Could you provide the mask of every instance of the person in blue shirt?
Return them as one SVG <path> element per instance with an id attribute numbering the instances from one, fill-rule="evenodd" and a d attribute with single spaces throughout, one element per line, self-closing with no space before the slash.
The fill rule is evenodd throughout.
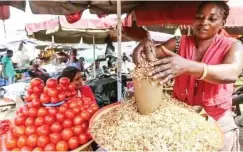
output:
<path id="1" fill-rule="evenodd" d="M 1 61 L 3 65 L 3 76 L 7 78 L 7 84 L 5 85 L 9 85 L 14 83 L 15 79 L 15 73 L 16 75 L 14 68 L 13 63 L 11 59 L 13 55 L 13 51 L 11 50 L 7 50 L 7 55 L 2 58 Z"/>

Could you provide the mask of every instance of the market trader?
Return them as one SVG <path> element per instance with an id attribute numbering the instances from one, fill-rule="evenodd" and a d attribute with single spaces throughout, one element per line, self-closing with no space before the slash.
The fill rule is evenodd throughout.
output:
<path id="1" fill-rule="evenodd" d="M 232 102 L 233 84 L 238 77 L 242 70 L 243 47 L 241 43 L 235 39 L 223 36 L 218 34 L 225 24 L 229 13 L 229 7 L 226 2 L 218 1 L 203 1 L 200 5 L 196 13 L 196 16 L 192 26 L 194 35 L 192 36 L 188 36 L 176 37 L 169 40 L 162 45 L 158 45 L 155 49 L 153 42 L 147 39 L 140 43 L 135 49 L 133 55 L 134 62 L 137 64 L 141 61 L 143 52 L 146 56 L 146 59 L 150 61 L 155 55 L 158 60 L 154 61 L 150 64 L 156 68 L 148 74 L 155 79 L 160 79 L 162 84 L 170 79 L 175 78 L 175 82 L 173 92 L 175 98 L 192 106 L 199 105 L 203 107 L 209 116 L 215 119 L 222 128 L 224 135 L 224 147 L 220 150 L 225 151 L 239 151 L 239 132 L 230 111 L 232 106 Z"/>

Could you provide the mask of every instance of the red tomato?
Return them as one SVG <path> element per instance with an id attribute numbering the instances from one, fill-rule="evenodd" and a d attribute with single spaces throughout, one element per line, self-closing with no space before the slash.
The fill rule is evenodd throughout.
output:
<path id="1" fill-rule="evenodd" d="M 59 141 L 56 145 L 56 150 L 59 151 L 67 151 L 68 149 L 68 144 L 64 141 Z"/>
<path id="2" fill-rule="evenodd" d="M 33 108 L 39 108 L 41 105 L 40 100 L 35 100 L 37 99 L 33 100 L 32 99 L 32 104 Z"/>
<path id="3" fill-rule="evenodd" d="M 53 88 L 49 88 L 48 91 L 48 96 L 51 97 L 55 97 L 59 94 L 58 93 L 57 89 Z"/>
<path id="4" fill-rule="evenodd" d="M 15 117 L 14 121 L 16 126 L 24 125 L 25 123 L 25 119 L 27 118 L 23 115 L 21 115 L 16 117 Z"/>
<path id="5" fill-rule="evenodd" d="M 26 90 L 29 95 L 32 95 L 30 94 L 34 93 L 32 88 L 30 87 L 29 86 Z"/>
<path id="6" fill-rule="evenodd" d="M 22 112 L 26 118 L 27 117 L 29 116 L 29 112 L 27 107 L 24 107 L 22 111 Z"/>
<path id="7" fill-rule="evenodd" d="M 75 127 L 74 125 L 73 131 L 75 135 L 78 135 L 84 132 L 84 130 L 82 126 L 80 125 L 76 125 Z"/>
<path id="8" fill-rule="evenodd" d="M 40 98 L 40 102 L 43 103 L 49 103 L 50 101 L 50 99 L 48 95 L 46 94 L 41 94 Z"/>
<path id="9" fill-rule="evenodd" d="M 92 115 L 96 112 L 91 108 L 87 109 L 86 111 Z"/>
<path id="10" fill-rule="evenodd" d="M 99 109 L 98 105 L 95 104 L 94 106 L 93 104 L 89 107 L 92 108 L 94 112 L 98 111 Z"/>
<path id="11" fill-rule="evenodd" d="M 73 132 L 71 128 L 67 128 L 63 129 L 63 130 L 61 134 L 63 140 L 67 141 L 73 136 Z"/>
<path id="12" fill-rule="evenodd" d="M 26 105 L 28 109 L 32 108 L 33 106 L 32 107 L 32 102 L 28 103 Z"/>
<path id="13" fill-rule="evenodd" d="M 31 88 L 32 87 L 36 86 L 40 86 L 43 82 L 40 78 L 35 78 L 31 80 L 30 83 Z"/>
<path id="14" fill-rule="evenodd" d="M 65 115 L 62 113 L 57 113 L 56 116 L 56 120 L 59 122 L 63 122 L 65 119 Z"/>
<path id="15" fill-rule="evenodd" d="M 91 118 L 91 114 L 90 113 L 86 111 L 82 111 L 81 116 L 84 120 L 89 120 Z"/>
<path id="16" fill-rule="evenodd" d="M 75 114 L 80 114 L 81 111 L 80 108 L 76 107 L 71 110 L 73 110 Z"/>
<path id="17" fill-rule="evenodd" d="M 37 109 L 35 108 L 30 108 L 29 111 L 29 116 L 31 117 L 35 117 L 33 118 L 37 117 Z"/>
<path id="18" fill-rule="evenodd" d="M 35 120 L 34 124 L 36 124 L 34 125 L 38 127 L 44 124 L 44 118 L 42 117 L 37 117 Z"/>
<path id="19" fill-rule="evenodd" d="M 50 129 L 48 125 L 45 124 L 37 128 L 36 132 L 39 136 L 43 135 L 41 136 L 46 136 L 44 135 L 48 136 L 50 131 Z"/>
<path id="20" fill-rule="evenodd" d="M 76 85 L 74 84 L 70 84 L 69 83 L 68 88 L 70 91 L 74 91 L 76 89 Z"/>
<path id="21" fill-rule="evenodd" d="M 68 109 L 65 113 L 65 117 L 71 119 L 73 119 L 75 115 L 75 113 L 70 109 Z"/>
<path id="22" fill-rule="evenodd" d="M 60 93 L 63 91 L 63 90 L 61 85 L 59 83 L 56 87 L 56 88 L 59 94 Z"/>
<path id="23" fill-rule="evenodd" d="M 27 146 L 24 147 L 23 148 L 22 146 L 21 151 L 25 152 L 29 152 L 32 151 L 32 148 Z"/>
<path id="24" fill-rule="evenodd" d="M 61 113 L 65 113 L 67 109 L 67 107 L 66 107 L 62 105 L 61 107 L 60 105 L 58 112 Z"/>
<path id="25" fill-rule="evenodd" d="M 84 130 L 88 129 L 88 122 L 86 121 L 82 123 L 81 126 Z"/>
<path id="26" fill-rule="evenodd" d="M 30 147 L 35 148 L 37 144 L 38 136 L 35 134 L 31 134 L 33 135 L 28 136 L 26 143 L 26 145 Z"/>
<path id="27" fill-rule="evenodd" d="M 66 94 L 65 93 L 62 93 L 58 94 L 58 97 L 59 101 L 64 101 L 66 97 Z"/>
<path id="28" fill-rule="evenodd" d="M 15 136 L 17 137 L 24 136 L 25 132 L 25 127 L 23 126 L 18 126 L 20 127 L 15 127 L 13 131 Z"/>
<path id="29" fill-rule="evenodd" d="M 90 130 L 89 128 L 86 132 L 88 139 L 92 139 L 91 132 L 90 134 Z"/>
<path id="30" fill-rule="evenodd" d="M 37 128 L 33 125 L 26 127 L 25 131 L 25 135 L 27 136 L 31 136 L 30 135 L 35 133 L 36 129 Z"/>
<path id="31" fill-rule="evenodd" d="M 66 94 L 66 93 L 68 90 L 68 86 L 63 86 L 62 84 L 62 89 L 65 94 Z"/>
<path id="32" fill-rule="evenodd" d="M 43 90 L 43 93 L 46 95 L 48 95 L 48 87 L 46 85 Z"/>
<path id="33" fill-rule="evenodd" d="M 15 138 L 7 138 L 5 142 L 6 144 L 6 148 L 9 150 L 11 150 L 16 147 L 17 143 L 17 139 Z"/>
<path id="34" fill-rule="evenodd" d="M 38 99 L 39 99 L 39 95 L 37 94 L 31 94 L 30 96 L 31 100 Z"/>
<path id="35" fill-rule="evenodd" d="M 21 148 L 25 146 L 26 146 L 27 136 L 20 136 L 17 141 L 17 147 Z"/>
<path id="36" fill-rule="evenodd" d="M 79 115 L 78 115 L 74 117 L 73 122 L 74 125 L 81 125 L 82 123 L 83 121 L 84 123 L 84 119 Z"/>
<path id="37" fill-rule="evenodd" d="M 72 127 L 73 123 L 72 124 L 72 120 L 68 119 L 66 119 L 64 120 L 62 126 L 63 124 L 63 128 L 68 128 Z"/>
<path id="38" fill-rule="evenodd" d="M 32 100 L 30 96 L 28 95 L 27 94 L 24 98 L 25 103 L 26 102 L 30 102 Z"/>
<path id="39" fill-rule="evenodd" d="M 58 111 L 59 110 L 55 107 L 49 107 L 48 110 L 48 115 L 56 116 L 56 115 Z"/>
<path id="40" fill-rule="evenodd" d="M 56 145 L 52 143 L 47 144 L 44 148 L 44 151 L 56 151 Z"/>
<path id="41" fill-rule="evenodd" d="M 34 125 L 35 119 L 32 117 L 28 117 L 25 122 L 25 126 L 28 127 L 26 126 Z"/>
<path id="42" fill-rule="evenodd" d="M 73 96 L 76 96 L 77 94 L 77 92 L 75 90 L 71 92 L 72 97 Z"/>
<path id="43" fill-rule="evenodd" d="M 63 77 L 59 80 L 59 83 L 64 86 L 66 86 L 70 84 L 70 82 L 69 78 Z"/>
<path id="44" fill-rule="evenodd" d="M 51 132 L 56 133 L 60 133 L 62 130 L 63 129 L 61 123 L 59 122 L 54 122 L 50 127 Z"/>
<path id="45" fill-rule="evenodd" d="M 74 149 L 78 148 L 80 143 L 79 142 L 79 138 L 77 137 L 71 137 L 68 141 L 68 145 L 69 149 L 73 150 Z"/>
<path id="46" fill-rule="evenodd" d="M 55 88 L 58 84 L 57 80 L 53 78 L 51 78 L 47 80 L 46 85 L 48 88 Z"/>
<path id="47" fill-rule="evenodd" d="M 37 147 L 33 149 L 33 151 L 37 151 L 42 152 L 44 150 L 42 148 L 38 147 Z"/>
<path id="48" fill-rule="evenodd" d="M 77 107 L 77 103 L 75 102 L 70 102 L 68 105 L 70 109 L 74 109 L 73 108 Z"/>
<path id="49" fill-rule="evenodd" d="M 53 103 L 54 104 L 59 102 L 59 98 L 55 96 L 56 97 L 51 97 L 51 101 L 50 99 L 51 103 Z"/>
<path id="50" fill-rule="evenodd" d="M 51 134 L 50 135 L 50 142 L 51 142 L 55 144 L 62 140 L 62 138 L 60 134 L 61 133 L 53 133 Z"/>
<path id="51" fill-rule="evenodd" d="M 36 86 L 34 87 L 33 88 L 33 93 L 37 94 L 41 94 L 43 90 L 42 89 L 41 87 Z"/>
<path id="52" fill-rule="evenodd" d="M 45 107 L 41 107 L 38 111 L 37 113 L 38 117 L 44 117 L 48 115 L 48 111 Z"/>
<path id="53" fill-rule="evenodd" d="M 79 141 L 81 145 L 85 144 L 89 141 L 88 138 L 87 134 L 86 133 L 82 133 L 78 136 L 79 140 Z"/>
<path id="54" fill-rule="evenodd" d="M 67 97 L 71 97 L 72 95 L 73 94 L 69 91 L 67 91 L 66 94 Z"/>
<path id="55" fill-rule="evenodd" d="M 47 115 L 46 117 L 45 115 L 44 121 L 45 119 L 45 124 L 51 125 L 51 124 L 55 122 L 55 116 Z"/>
<path id="56" fill-rule="evenodd" d="M 49 142 L 49 140 L 48 136 L 40 136 L 37 141 L 37 146 L 38 146 L 42 148 L 46 146 Z"/>

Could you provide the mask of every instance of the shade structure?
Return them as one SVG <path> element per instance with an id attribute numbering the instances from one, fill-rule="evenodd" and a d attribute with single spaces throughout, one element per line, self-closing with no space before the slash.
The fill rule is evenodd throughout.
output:
<path id="1" fill-rule="evenodd" d="M 10 17 L 10 13 L 9 6 L 7 5 L 0 5 L 0 20 L 5 20 L 9 18 Z"/>

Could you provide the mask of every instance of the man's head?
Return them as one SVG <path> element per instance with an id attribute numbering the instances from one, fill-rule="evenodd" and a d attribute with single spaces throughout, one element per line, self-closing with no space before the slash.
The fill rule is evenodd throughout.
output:
<path id="1" fill-rule="evenodd" d="M 95 67 L 98 68 L 100 67 L 100 62 L 99 61 L 95 61 Z"/>
<path id="2" fill-rule="evenodd" d="M 11 58 L 13 55 L 13 51 L 11 50 L 7 50 L 7 56 Z"/>

